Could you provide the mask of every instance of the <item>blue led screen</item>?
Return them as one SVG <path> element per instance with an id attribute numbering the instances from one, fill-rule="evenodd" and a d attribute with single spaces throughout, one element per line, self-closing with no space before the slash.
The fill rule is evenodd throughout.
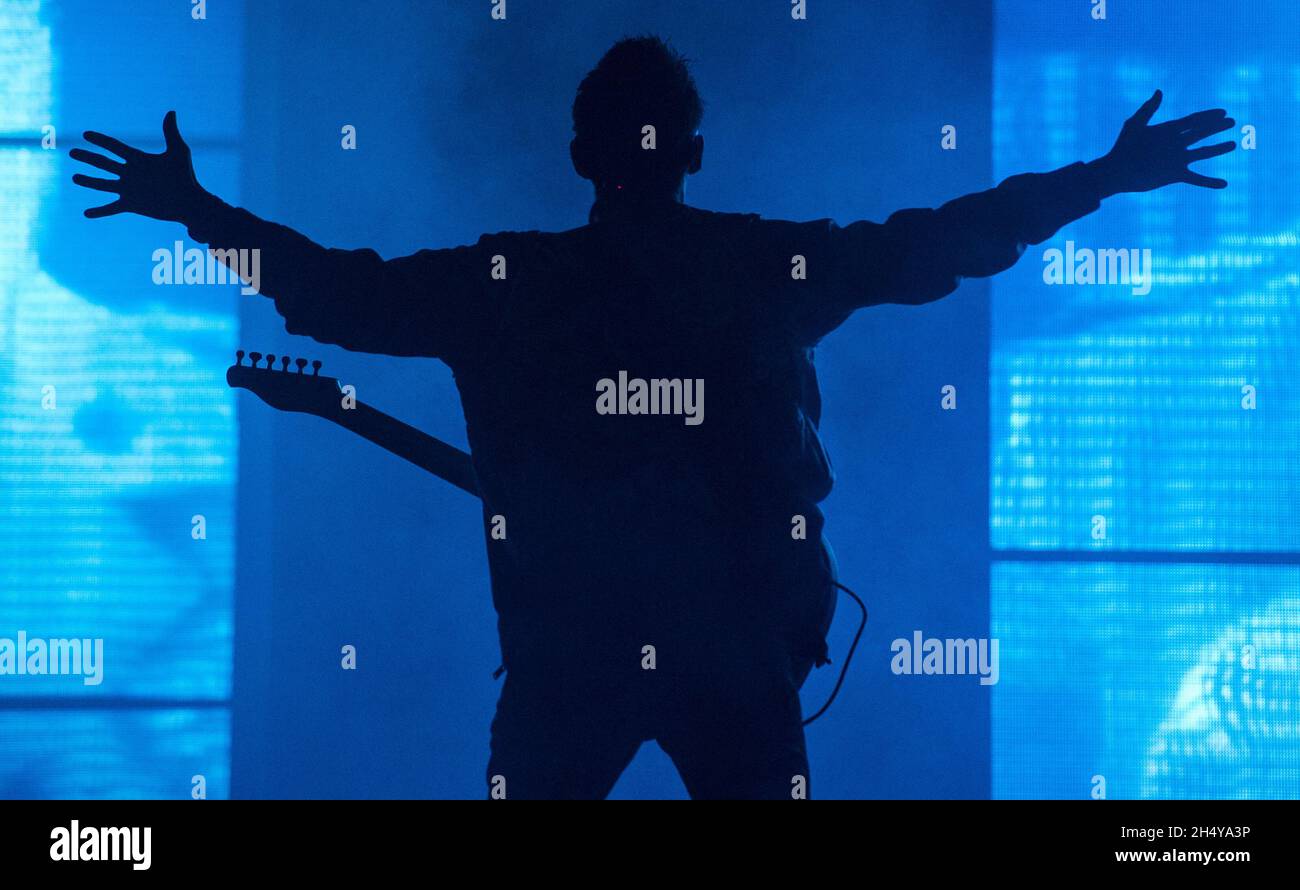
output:
<path id="1" fill-rule="evenodd" d="M 223 4 L 221 16 L 199 23 L 166 3 L 0 1 L 0 797 L 189 797 L 199 775 L 210 798 L 228 795 L 236 457 L 235 401 L 222 376 L 237 343 L 236 288 L 155 285 L 153 252 L 174 247 L 177 233 L 165 224 L 125 216 L 96 227 L 80 215 L 87 200 L 69 180 L 75 166 L 66 156 L 86 129 L 108 130 L 141 147 L 157 151 L 161 116 L 171 106 L 196 118 L 196 150 L 214 186 L 235 197 L 241 68 L 240 4 Z M 78 641 L 82 649 L 58 671 L 53 657 L 40 673 L 32 641 Z M 143 34 L 159 49 L 144 55 L 134 46 Z M 13 670 L 15 654 L 25 654 L 22 671 Z M 194 71 L 225 72 L 196 79 Z"/>
<path id="2" fill-rule="evenodd" d="M 1300 89 L 1291 4 L 1277 0 L 1239 4 L 1168 1 L 1110 5 L 1106 20 L 1094 20 L 1083 5 L 1004 0 L 997 4 L 994 153 L 997 176 L 1095 158 L 1107 150 L 1121 122 L 1158 87 L 1166 96 L 1155 123 L 1207 107 L 1227 107 L 1238 126 L 1220 137 L 1238 140 L 1239 150 L 1212 163 L 1231 186 L 1221 193 L 1182 186 L 1107 201 L 1100 212 L 1065 228 L 992 284 L 990 536 L 994 551 L 990 618 L 1005 662 L 992 700 L 993 794 L 1007 797 L 1296 797 L 1300 792 L 1300 579 L 1293 555 L 1300 549 L 1300 391 L 1295 373 L 1300 272 L 1296 112 Z M 1078 258 L 1086 251 L 1122 251 L 1149 263 L 1149 280 L 1048 284 L 1049 250 Z"/>

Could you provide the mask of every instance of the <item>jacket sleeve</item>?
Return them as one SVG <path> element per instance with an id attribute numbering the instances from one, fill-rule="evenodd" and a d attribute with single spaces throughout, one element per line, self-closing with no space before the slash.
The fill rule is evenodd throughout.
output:
<path id="1" fill-rule="evenodd" d="M 257 273 L 251 285 L 273 300 L 288 332 L 356 351 L 402 356 L 447 357 L 473 347 L 486 322 L 488 287 L 494 283 L 491 274 L 492 251 L 483 238 L 475 246 L 421 251 L 406 257 L 384 260 L 372 249 L 347 250 L 326 248 L 295 231 L 214 199 L 187 223 L 191 238 L 218 252 L 216 257 L 229 265 L 241 250 L 251 251 L 241 265 Z"/>
<path id="2" fill-rule="evenodd" d="M 1091 170 L 1081 162 L 1051 172 L 1012 176 L 993 189 L 956 198 L 936 209 L 905 209 L 892 214 L 884 223 L 858 222 L 842 227 L 829 220 L 819 222 L 819 237 L 807 239 L 811 249 L 807 257 L 809 282 L 816 284 L 820 272 L 820 285 L 807 289 L 808 299 L 797 301 L 801 318 L 795 319 L 814 341 L 839 325 L 857 308 L 884 303 L 918 305 L 952 294 L 963 278 L 992 276 L 1013 266 L 1028 246 L 1044 242 L 1067 224 L 1098 209 L 1102 194 Z"/>

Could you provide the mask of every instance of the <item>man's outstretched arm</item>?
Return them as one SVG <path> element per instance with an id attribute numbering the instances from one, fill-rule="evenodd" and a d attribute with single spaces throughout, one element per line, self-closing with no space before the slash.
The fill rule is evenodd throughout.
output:
<path id="1" fill-rule="evenodd" d="M 923 304 L 952 293 L 964 277 L 985 277 L 1006 270 L 1017 261 L 1027 246 L 1047 240 L 1065 225 L 1096 210 L 1106 197 L 1127 192 L 1145 192 L 1179 182 L 1210 189 L 1223 189 L 1228 182 L 1189 170 L 1189 164 L 1233 151 L 1235 143 L 1231 141 L 1195 148 L 1189 146 L 1236 125 L 1222 109 L 1203 111 L 1153 126 L 1149 123 L 1162 100 L 1159 90 L 1124 124 L 1114 146 L 1105 156 L 1089 163 L 1076 163 L 1049 173 L 1012 176 L 993 189 L 955 199 L 936 209 L 899 210 L 884 223 L 860 222 L 831 230 L 832 262 L 839 272 L 827 295 L 832 306 L 810 307 L 818 336 L 842 322 L 853 309 L 877 303 Z"/>
<path id="2" fill-rule="evenodd" d="M 189 147 L 180 136 L 174 111 L 162 121 L 166 148 L 162 154 L 147 153 L 104 134 L 85 132 L 85 140 L 120 157 L 121 161 L 93 152 L 73 148 L 71 157 L 118 177 L 110 179 L 77 174 L 72 179 L 75 184 L 118 196 L 112 203 L 84 211 L 91 220 L 127 212 L 185 224 L 192 239 L 221 251 L 259 250 L 260 292 L 273 297 L 289 331 L 354 350 L 399 355 L 445 356 L 475 323 L 468 315 L 483 303 L 470 292 L 490 277 L 490 267 L 474 248 L 423 251 L 386 262 L 375 251 L 327 249 L 288 227 L 265 221 L 244 210 L 232 207 L 205 190 L 196 179 Z M 233 260 L 234 253 L 219 254 Z"/>

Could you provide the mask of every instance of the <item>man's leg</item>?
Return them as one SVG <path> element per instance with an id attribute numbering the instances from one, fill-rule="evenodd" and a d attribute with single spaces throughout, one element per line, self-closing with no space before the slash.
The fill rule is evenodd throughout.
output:
<path id="1" fill-rule="evenodd" d="M 491 755 L 487 772 L 489 797 L 512 799 L 605 799 L 642 743 L 635 704 L 609 686 L 580 675 L 523 676 L 509 672 L 491 726 Z"/>
<path id="2" fill-rule="evenodd" d="M 809 797 L 809 770 L 802 723 L 802 711 L 793 674 L 802 673 L 778 643 L 746 644 L 741 636 L 717 640 L 717 650 L 674 677 L 664 724 L 657 741 L 674 763 L 693 799 L 798 799 Z"/>

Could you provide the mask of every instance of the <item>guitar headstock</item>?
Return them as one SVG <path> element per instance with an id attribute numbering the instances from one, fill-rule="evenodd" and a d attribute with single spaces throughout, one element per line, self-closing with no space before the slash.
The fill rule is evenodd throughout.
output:
<path id="1" fill-rule="evenodd" d="M 294 369 L 290 369 L 290 356 L 280 356 L 278 368 L 276 355 L 253 352 L 247 354 L 251 364 L 244 364 L 245 352 L 241 350 L 236 352 L 237 362 L 227 370 L 226 377 L 229 386 L 249 390 L 269 405 L 279 410 L 311 414 L 324 417 L 332 416 L 340 407 L 340 387 L 337 378 L 319 375 L 320 360 L 310 361 L 311 373 L 305 373 L 309 362 L 301 357 L 293 361 Z"/>

